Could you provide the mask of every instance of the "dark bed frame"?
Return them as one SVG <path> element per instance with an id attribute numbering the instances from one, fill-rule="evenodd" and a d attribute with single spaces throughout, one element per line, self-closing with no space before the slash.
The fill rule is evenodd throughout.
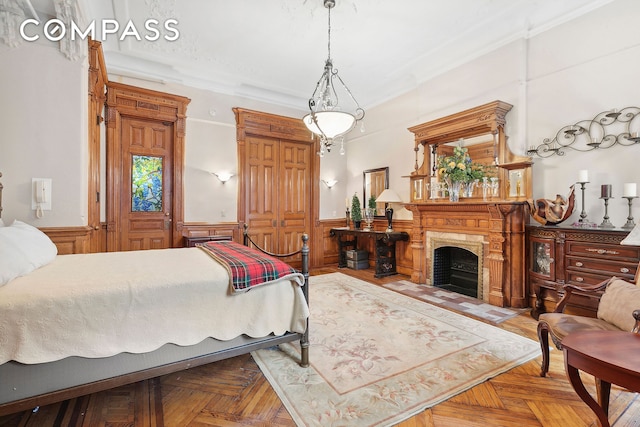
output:
<path id="1" fill-rule="evenodd" d="M 233 357 L 288 342 L 300 340 L 301 354 L 299 363 L 303 367 L 309 367 L 309 322 L 307 318 L 307 327 L 304 334 L 289 332 L 280 336 L 271 335 L 263 338 L 250 338 L 245 336 L 229 341 L 220 341 L 212 339 L 204 346 L 200 344 L 182 349 L 167 345 L 154 352 L 139 355 L 123 354 L 103 359 L 69 358 L 54 362 L 36 365 L 26 365 L 11 361 L 0 366 L 0 381 L 4 382 L 10 377 L 19 379 L 36 377 L 35 383 L 45 382 L 47 372 L 71 372 L 81 370 L 99 370 L 102 363 L 114 358 L 140 358 L 137 362 L 138 367 L 131 371 L 86 382 L 81 381 L 73 385 L 20 398 L 0 404 L 0 416 L 18 412 L 109 389 Z M 304 277 L 303 293 L 309 302 L 309 254 L 308 237 L 305 233 L 302 237 L 302 247 L 298 251 L 286 254 L 273 254 L 261 248 L 251 240 L 246 223 L 243 232 L 245 245 L 252 245 L 257 249 L 269 255 L 284 258 L 301 255 L 301 272 Z M 2 215 L 2 185 L 0 181 L 0 219 Z"/>

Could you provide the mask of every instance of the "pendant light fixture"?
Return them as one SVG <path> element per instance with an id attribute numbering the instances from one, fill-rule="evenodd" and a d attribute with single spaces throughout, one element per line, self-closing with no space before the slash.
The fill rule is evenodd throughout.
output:
<path id="1" fill-rule="evenodd" d="M 338 74 L 338 70 L 333 68 L 331 56 L 331 10 L 335 5 L 335 0 L 324 0 L 324 5 L 328 10 L 328 57 L 325 63 L 324 70 L 309 101 L 309 107 L 310 113 L 303 117 L 303 121 L 309 130 L 320 137 L 321 145 L 319 155 L 323 157 L 325 150 L 329 152 L 334 144 L 339 141 L 341 145 L 340 154 L 344 154 L 344 143 L 343 136 L 354 128 L 356 124 L 364 118 L 365 112 L 359 105 L 348 88 Z M 343 102 L 353 103 L 350 110 Z"/>

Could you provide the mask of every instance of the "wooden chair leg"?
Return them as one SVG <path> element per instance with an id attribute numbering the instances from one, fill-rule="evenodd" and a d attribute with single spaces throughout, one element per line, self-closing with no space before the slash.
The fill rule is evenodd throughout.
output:
<path id="1" fill-rule="evenodd" d="M 539 340 L 541 347 L 542 359 L 540 376 L 544 378 L 549 370 L 550 355 L 549 352 L 549 339 L 548 334 L 549 332 L 547 324 L 542 322 L 538 324 L 537 332 Z"/>

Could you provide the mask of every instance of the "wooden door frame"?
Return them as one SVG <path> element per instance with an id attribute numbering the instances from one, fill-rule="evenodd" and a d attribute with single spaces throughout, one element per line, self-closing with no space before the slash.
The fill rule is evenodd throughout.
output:
<path id="1" fill-rule="evenodd" d="M 244 179 L 246 171 L 246 137 L 251 136 L 266 137 L 308 144 L 312 149 L 312 153 L 317 153 L 319 149 L 319 142 L 317 137 L 311 137 L 311 133 L 304 124 L 301 118 L 294 118 L 235 107 L 233 111 L 236 119 L 236 135 L 238 152 L 238 191 L 237 204 L 238 221 L 240 225 L 245 224 L 248 205 L 247 198 L 250 193 L 248 187 L 249 183 Z M 322 236 L 319 218 L 319 191 L 320 157 L 313 154 L 310 166 L 309 164 L 311 180 L 309 235 L 311 248 L 310 266 L 322 265 L 324 247 L 323 242 L 315 238 Z"/>
<path id="2" fill-rule="evenodd" d="M 172 214 L 172 247 L 178 247 L 182 245 L 182 229 L 184 225 L 184 185 L 183 181 L 184 167 L 184 149 L 186 122 L 186 110 L 190 100 L 189 98 L 113 82 L 107 82 L 106 111 L 106 199 L 107 251 L 114 251 L 120 248 L 120 236 L 119 199 L 124 190 L 124 184 L 120 179 L 123 167 L 121 159 L 122 144 L 121 137 L 122 126 L 121 122 L 122 116 L 173 123 L 173 167 L 172 186 L 173 194 L 171 210 Z"/>
<path id="3" fill-rule="evenodd" d="M 100 192 L 100 160 L 101 126 L 106 98 L 106 86 L 108 79 L 101 43 L 90 39 L 88 43 L 89 80 L 88 95 L 88 138 L 89 142 L 88 153 L 88 210 L 87 223 L 90 230 L 89 245 L 88 252 L 101 252 L 105 250 L 103 237 L 101 232 L 100 219 L 100 205 L 101 201 Z"/>

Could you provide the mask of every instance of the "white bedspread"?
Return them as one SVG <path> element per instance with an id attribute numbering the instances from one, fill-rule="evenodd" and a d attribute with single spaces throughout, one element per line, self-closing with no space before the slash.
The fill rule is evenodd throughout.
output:
<path id="1" fill-rule="evenodd" d="M 281 335 L 287 331 L 304 332 L 308 310 L 301 288 L 291 281 L 262 286 L 243 294 L 230 295 L 228 274 L 225 268 L 198 248 L 174 249 L 58 256 L 53 262 L 23 277 L 17 278 L 0 288 L 0 364 L 12 360 L 28 364 L 48 362 L 71 356 L 95 358 L 111 356 L 122 352 L 141 353 L 154 350 L 167 343 L 185 346 L 195 344 L 208 337 L 225 340 L 244 334 L 254 337 L 262 337 L 271 334 Z"/>

